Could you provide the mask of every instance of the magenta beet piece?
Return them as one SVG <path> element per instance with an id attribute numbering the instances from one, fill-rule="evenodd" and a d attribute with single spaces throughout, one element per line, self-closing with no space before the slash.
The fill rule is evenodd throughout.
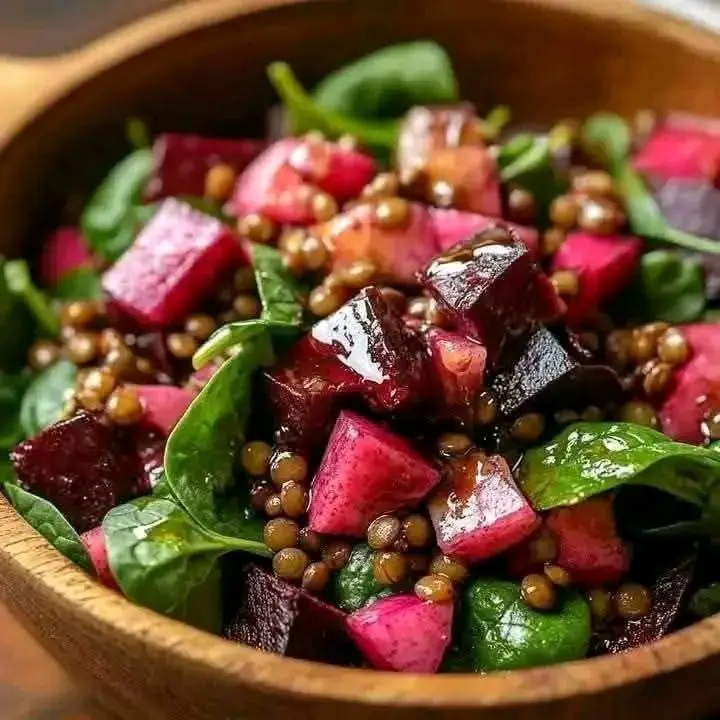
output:
<path id="1" fill-rule="evenodd" d="M 47 428 L 37 436 L 21 443 L 11 452 L 11 458 L 20 484 L 27 489 L 51 501 L 80 533 L 99 525 L 107 511 L 136 494 L 138 490 L 137 457 L 114 433 L 113 429 L 90 414 L 82 413 Z"/>
<path id="2" fill-rule="evenodd" d="M 43 246 L 39 261 L 39 272 L 42 283 L 49 286 L 56 284 L 62 277 L 72 271 L 82 267 L 92 267 L 92 258 L 88 247 L 78 228 L 69 226 L 59 228 L 49 235 Z"/>
<path id="3" fill-rule="evenodd" d="M 407 327 L 398 311 L 388 303 L 376 288 L 370 287 L 361 292 L 332 315 L 320 321 L 295 345 L 286 361 L 266 374 L 269 393 L 280 428 L 281 440 L 298 449 L 321 445 L 327 437 L 341 403 L 353 398 L 380 413 L 402 411 L 423 401 L 428 390 L 428 356 L 419 336 Z"/>
<path id="4" fill-rule="evenodd" d="M 143 326 L 165 327 L 181 321 L 215 286 L 220 275 L 247 262 L 247 256 L 238 239 L 223 223 L 173 199 L 167 199 L 116 264 L 103 274 L 103 288 L 118 306 Z"/>
<path id="5" fill-rule="evenodd" d="M 438 670 L 451 639 L 453 612 L 453 603 L 432 603 L 423 601 L 414 595 L 402 594 L 378 600 L 350 615 L 347 620 L 349 634 L 367 660 L 377 669 L 413 673 L 433 673 Z"/>
<path id="6" fill-rule="evenodd" d="M 172 386 L 162 385 L 137 385 L 133 386 L 143 405 L 144 411 L 143 422 L 158 430 L 166 436 L 168 436 L 187 409 L 194 397 L 194 393 L 189 390 Z"/>
<path id="7" fill-rule="evenodd" d="M 589 405 L 603 406 L 622 397 L 622 388 L 617 374 L 607 366 L 581 364 L 573 348 L 566 349 L 548 328 L 537 327 L 528 334 L 514 340 L 508 344 L 498 364 L 499 369 L 489 384 L 497 399 L 501 416 L 513 417 L 519 413 L 534 409 L 552 411 L 566 408 L 583 409 Z"/>
<path id="8" fill-rule="evenodd" d="M 579 291 L 576 296 L 567 299 L 567 322 L 572 326 L 576 327 L 596 316 L 600 306 L 620 292 L 631 279 L 637 267 L 642 247 L 640 240 L 634 237 L 622 236 L 603 237 L 581 232 L 575 232 L 569 234 L 553 259 L 553 270 L 572 270 L 578 275 Z"/>
<path id="9" fill-rule="evenodd" d="M 536 228 L 511 223 L 476 213 L 464 212 L 453 209 L 437 208 L 429 208 L 430 217 L 436 233 L 439 246 L 442 251 L 448 250 L 471 241 L 479 233 L 502 224 L 514 230 L 535 259 L 539 256 L 539 234 Z"/>
<path id="10" fill-rule="evenodd" d="M 424 285 L 441 305 L 448 310 L 458 326 L 468 334 L 483 341 L 491 359 L 495 359 L 507 332 L 517 333 L 537 322 L 549 321 L 558 318 L 564 312 L 564 305 L 546 277 L 539 269 L 528 250 L 512 231 L 504 226 L 478 234 L 470 244 L 445 252 L 430 264 L 424 274 Z"/>
<path id="11" fill-rule="evenodd" d="M 487 352 L 482 344 L 477 341 L 457 333 L 433 328 L 428 332 L 426 337 L 432 363 L 432 367 L 438 391 L 433 394 L 432 399 L 441 417 L 454 420 L 461 425 L 468 427 L 472 425 L 474 400 L 483 385 Z"/>
<path id="12" fill-rule="evenodd" d="M 538 525 L 539 518 L 518 489 L 506 461 L 500 455 L 486 456 L 478 453 L 452 461 L 448 466 L 445 478 L 428 505 L 440 549 L 446 554 L 473 563 L 482 561 L 501 553 L 529 536 Z"/>
<path id="13" fill-rule="evenodd" d="M 164 476 L 164 455 L 166 440 L 166 435 L 142 423 L 140 423 L 129 429 L 128 442 L 136 455 L 139 469 L 138 494 L 149 494 Z"/>
<path id="14" fill-rule="evenodd" d="M 720 412 L 720 323 L 709 323 L 684 326 L 681 329 L 691 348 L 691 356 L 688 362 L 676 371 L 672 384 L 660 411 L 660 416 L 663 432 L 678 441 L 696 444 L 702 443 L 705 438 L 703 422 Z"/>
<path id="15" fill-rule="evenodd" d="M 720 245 L 720 190 L 705 180 L 678 178 L 669 179 L 651 179 L 650 183 L 656 201 L 663 215 L 670 226 L 691 234 L 718 240 Z"/>
<path id="16" fill-rule="evenodd" d="M 332 266 L 334 270 L 340 270 L 358 261 L 369 261 L 378 269 L 378 281 L 408 286 L 418 285 L 418 274 L 440 250 L 427 207 L 412 202 L 407 223 L 396 228 L 383 228 L 377 220 L 374 204 L 363 203 L 338 215 L 322 225 L 312 228 L 311 232 L 325 241 L 332 254 Z"/>
<path id="17" fill-rule="evenodd" d="M 342 411 L 336 422 L 320 466 L 313 480 L 311 501 L 309 507 L 309 525 L 315 532 L 363 537 L 370 523 L 380 515 L 415 505 L 439 482 L 440 476 L 436 469 L 413 449 L 407 441 L 379 425 L 353 412 Z"/>
<path id="18" fill-rule="evenodd" d="M 345 624 L 346 615 L 336 608 L 275 577 L 254 565 L 248 565 L 243 569 L 242 582 L 241 605 L 236 615 L 222 633 L 229 639 L 260 650 L 302 659 L 338 664 L 344 664 L 355 658 L 356 653 L 347 635 Z"/>
<path id="19" fill-rule="evenodd" d="M 91 560 L 99 581 L 110 589 L 118 591 L 120 590 L 115 579 L 110 570 L 109 566 L 106 543 L 103 527 L 99 526 L 82 534 L 81 539 L 86 548 Z"/>
<path id="20" fill-rule="evenodd" d="M 166 133 L 157 137 L 153 145 L 154 171 L 146 189 L 145 198 L 150 202 L 170 197 L 186 196 L 191 197 L 202 197 L 204 193 L 206 174 L 211 167 L 218 164 L 230 165 L 239 174 L 267 146 L 264 141 L 241 139 L 221 139 L 181 133 Z"/>

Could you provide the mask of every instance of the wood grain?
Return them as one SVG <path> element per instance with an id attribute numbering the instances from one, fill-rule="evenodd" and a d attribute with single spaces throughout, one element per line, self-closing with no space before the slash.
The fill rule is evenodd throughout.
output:
<path id="1" fill-rule="evenodd" d="M 52 223 L 67 192 L 86 192 L 121 149 L 123 117 L 139 113 L 156 128 L 249 132 L 260 128 L 264 109 L 273 100 L 263 72 L 267 62 L 280 58 L 290 60 L 309 84 L 343 61 L 392 41 L 432 36 L 450 48 L 466 95 L 483 109 L 497 102 L 509 103 L 519 120 L 581 115 L 601 107 L 629 114 L 640 107 L 677 108 L 720 114 L 720 51 L 717 38 L 668 20 L 651 17 L 622 0 L 591 3 L 580 0 L 384 0 L 288 3 L 282 0 L 208 0 L 164 13 L 54 64 L 52 77 L 39 65 L 22 70 L 35 73 L 36 82 L 0 134 L 0 248 L 10 252 L 28 253 L 45 223 Z M 122 717 L 199 719 L 311 717 L 326 720 L 481 719 L 651 717 L 655 720 L 693 718 L 720 706 L 720 617 L 710 619 L 632 653 L 546 668 L 487 676 L 405 676 L 321 666 L 264 654 L 214 638 L 139 608 L 97 585 L 58 555 L 0 500 L 0 596 L 73 676 L 88 686 Z"/>

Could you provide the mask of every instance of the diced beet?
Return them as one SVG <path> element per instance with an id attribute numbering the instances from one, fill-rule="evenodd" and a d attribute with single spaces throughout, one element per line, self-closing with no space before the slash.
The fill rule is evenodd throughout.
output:
<path id="1" fill-rule="evenodd" d="M 221 274 L 247 262 L 247 256 L 238 239 L 223 223 L 173 199 L 167 199 L 116 264 L 103 275 L 103 287 L 117 305 L 143 326 L 165 327 L 181 321 L 215 286 Z"/>
<path id="2" fill-rule="evenodd" d="M 663 215 L 670 226 L 691 234 L 718 240 L 720 247 L 720 189 L 704 180 L 681 178 L 672 178 L 668 179 L 651 179 L 650 183 L 656 201 Z"/>
<path id="3" fill-rule="evenodd" d="M 35 437 L 19 444 L 10 454 L 18 478 L 22 486 L 52 502 L 80 533 L 97 526 L 109 510 L 138 492 L 137 458 L 118 438 L 111 428 L 93 415 L 82 413 L 51 426 Z"/>
<path id="4" fill-rule="evenodd" d="M 497 399 L 500 416 L 513 417 L 522 412 L 533 410 L 552 411 L 567 408 L 582 410 L 589 405 L 603 406 L 610 402 L 617 401 L 622 395 L 622 388 L 617 374 L 605 365 L 581 365 L 575 352 L 569 352 L 549 329 L 540 326 L 508 343 L 498 363 L 498 371 L 488 384 Z"/>
<path id="5" fill-rule="evenodd" d="M 365 289 L 333 314 L 317 323 L 294 347 L 285 362 L 267 373 L 268 389 L 278 422 L 281 440 L 298 449 L 316 447 L 324 442 L 336 417 L 340 402 L 353 398 L 377 412 L 399 412 L 424 400 L 427 392 L 429 359 L 419 337 L 405 325 L 401 315 L 374 286 Z"/>
<path id="6" fill-rule="evenodd" d="M 194 393 L 189 390 L 172 386 L 162 385 L 136 385 L 134 388 L 139 397 L 144 409 L 143 422 L 157 429 L 167 436 L 171 432 L 194 398 Z"/>
<path id="7" fill-rule="evenodd" d="M 431 519 L 434 525 L 439 547 L 446 555 L 461 558 L 471 563 L 482 561 L 501 553 L 530 535 L 539 523 L 539 518 L 518 489 L 506 462 L 500 455 L 488 456 L 476 453 L 452 461 L 448 466 L 445 479 L 428 504 Z"/>
<path id="8" fill-rule="evenodd" d="M 308 523 L 315 532 L 363 537 L 370 523 L 381 514 L 412 506 L 422 499 L 440 481 L 439 473 L 402 438 L 377 424 L 353 412 L 342 411 L 336 422 L 320 466 L 313 480 Z"/>
<path id="9" fill-rule="evenodd" d="M 202 367 L 202 368 L 193 372 L 188 380 L 186 387 L 196 394 L 202 390 L 222 364 L 221 361 L 215 360 Z"/>
<path id="10" fill-rule="evenodd" d="M 164 476 L 164 453 L 166 441 L 166 436 L 142 423 L 129 427 L 129 435 L 128 442 L 132 448 L 137 458 L 139 469 L 138 494 L 147 494 L 151 492 Z"/>
<path id="11" fill-rule="evenodd" d="M 610 299 L 622 290 L 632 277 L 637 267 L 642 248 L 640 240 L 634 237 L 624 236 L 603 237 L 581 232 L 575 232 L 569 234 L 553 259 L 553 270 L 572 270 L 578 275 L 579 291 L 576 296 L 567 299 L 567 321 L 572 326 L 577 326 L 594 317 L 597 313 L 601 304 Z"/>
<path id="12" fill-rule="evenodd" d="M 622 540 L 617 534 L 612 500 L 608 497 L 601 497 L 588 500 L 573 506 L 553 509 L 546 518 L 546 526 L 558 539 L 558 554 L 554 562 L 569 572 L 573 583 L 587 586 L 616 583 L 626 574 L 629 566 L 629 557 L 627 548 Z"/>
<path id="13" fill-rule="evenodd" d="M 559 317 L 564 310 L 564 305 L 546 277 L 535 264 L 530 253 L 513 231 L 501 226 L 477 235 L 471 244 L 443 253 L 430 264 L 424 273 L 424 284 L 437 301 L 450 313 L 458 327 L 471 336 L 479 338 L 486 346 L 491 362 L 496 358 L 507 332 L 516 334 L 536 322 L 550 321 Z"/>
<path id="14" fill-rule="evenodd" d="M 293 149 L 289 159 L 290 166 L 298 172 L 305 181 L 320 188 L 341 202 L 356 198 L 375 175 L 375 164 L 373 158 L 357 150 L 346 149 L 338 144 L 324 140 L 305 139 Z"/>
<path id="15" fill-rule="evenodd" d="M 241 605 L 237 614 L 225 629 L 224 634 L 228 639 L 245 644 L 256 649 L 302 659 L 339 664 L 345 663 L 357 655 L 348 637 L 345 622 L 346 616 L 338 609 L 277 578 L 254 565 L 247 565 L 242 573 Z"/>
<path id="16" fill-rule="evenodd" d="M 152 202 L 169 197 L 187 196 L 201 198 L 204 194 L 206 174 L 210 168 L 217 164 L 229 165 L 238 173 L 242 172 L 254 158 L 260 154 L 267 145 L 264 141 L 244 139 L 221 139 L 181 133 L 166 133 L 158 136 L 153 144 L 154 171 L 145 192 L 146 201 Z"/>
<path id="17" fill-rule="evenodd" d="M 515 231 L 520 239 L 528 249 L 534 258 L 539 257 L 539 235 L 537 229 L 529 226 L 518 225 L 476 213 L 464 212 L 458 210 L 430 207 L 430 218 L 436 233 L 439 247 L 442 252 L 471 241 L 477 234 L 501 224 L 505 225 Z"/>
<path id="18" fill-rule="evenodd" d="M 418 275 L 432 258 L 440 252 L 427 208 L 421 204 L 411 203 L 407 224 L 396 228 L 384 228 L 377 221 L 374 204 L 363 203 L 336 216 L 325 224 L 311 228 L 311 233 L 323 239 L 331 250 L 333 270 L 339 270 L 361 260 L 370 261 L 377 268 L 379 281 L 403 285 L 417 285 Z"/>
<path id="19" fill-rule="evenodd" d="M 691 349 L 691 356 L 688 362 L 676 371 L 668 394 L 660 410 L 660 416 L 663 432 L 678 441 L 696 444 L 702 443 L 704 439 L 703 422 L 720 411 L 720 322 L 685 326 L 681 329 Z"/>
<path id="20" fill-rule="evenodd" d="M 367 660 L 377 669 L 401 672 L 424 673 L 433 673 L 438 670 L 451 639 L 453 612 L 453 603 L 433 603 L 422 601 L 416 595 L 402 594 L 380 599 L 352 613 L 347 620 L 349 634 Z"/>
<path id="21" fill-rule="evenodd" d="M 707 179 L 715 170 L 720 159 L 720 133 L 710 133 L 704 129 L 669 125 L 664 125 L 655 130 L 634 158 L 633 164 L 638 171 L 662 178 L 687 178 L 700 180 Z"/>
<path id="22" fill-rule="evenodd" d="M 86 548 L 91 560 L 99 581 L 110 589 L 119 591 L 120 589 L 115 579 L 110 570 L 109 566 L 105 535 L 102 527 L 98 526 L 82 534 L 81 539 Z"/>
<path id="23" fill-rule="evenodd" d="M 49 235 L 43 246 L 39 262 L 39 272 L 41 281 L 44 285 L 51 286 L 55 284 L 66 274 L 79 268 L 92 266 L 92 258 L 88 247 L 79 229 L 75 227 L 70 226 L 59 228 Z"/>
<path id="24" fill-rule="evenodd" d="M 457 333 L 433 328 L 426 335 L 435 377 L 438 387 L 432 399 L 442 417 L 452 419 L 464 426 L 471 426 L 472 422 L 474 400 L 484 382 L 484 374 L 487 352 L 481 343 Z"/>

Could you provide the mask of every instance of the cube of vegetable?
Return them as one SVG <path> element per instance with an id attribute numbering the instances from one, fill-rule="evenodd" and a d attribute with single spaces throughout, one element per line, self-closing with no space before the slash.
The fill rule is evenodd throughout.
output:
<path id="1" fill-rule="evenodd" d="M 66 274 L 81 267 L 92 267 L 92 256 L 79 228 L 71 226 L 66 226 L 59 228 L 49 235 L 43 245 L 39 262 L 39 268 L 40 278 L 45 285 L 51 286 L 55 284 Z"/>
<path id="2" fill-rule="evenodd" d="M 187 409 L 194 398 L 194 393 L 186 389 L 165 385 L 138 385 L 134 387 L 143 406 L 144 411 L 143 422 L 152 427 L 156 428 L 166 436 L 168 436 Z"/>

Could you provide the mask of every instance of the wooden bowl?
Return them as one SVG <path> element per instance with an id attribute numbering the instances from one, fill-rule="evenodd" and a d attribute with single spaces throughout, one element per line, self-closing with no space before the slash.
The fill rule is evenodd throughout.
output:
<path id="1" fill-rule="evenodd" d="M 720 41 L 715 37 L 640 10 L 622 0 L 365 0 L 361 2 L 291 2 L 284 0 L 207 0 L 162 12 L 80 52 L 51 60 L 0 63 L 0 249 L 11 254 L 30 253 L 38 234 L 56 219 L 66 197 L 87 191 L 119 153 L 124 119 L 134 114 L 148 119 L 154 129 L 260 130 L 263 111 L 273 99 L 263 71 L 270 60 L 288 59 L 308 84 L 343 61 L 390 42 L 432 36 L 451 49 L 465 94 L 483 109 L 498 101 L 509 104 L 518 119 L 546 121 L 605 108 L 628 113 L 645 106 L 720 114 Z M 720 706 L 720 615 L 651 645 L 622 655 L 494 676 L 412 676 L 336 668 L 268 655 L 205 634 L 136 606 L 97 584 L 62 558 L 0 499 L 0 594 L 12 611 L 73 676 L 122 718 L 243 719 L 297 716 L 323 719 L 478 718 L 665 718 L 695 717 Z"/>

